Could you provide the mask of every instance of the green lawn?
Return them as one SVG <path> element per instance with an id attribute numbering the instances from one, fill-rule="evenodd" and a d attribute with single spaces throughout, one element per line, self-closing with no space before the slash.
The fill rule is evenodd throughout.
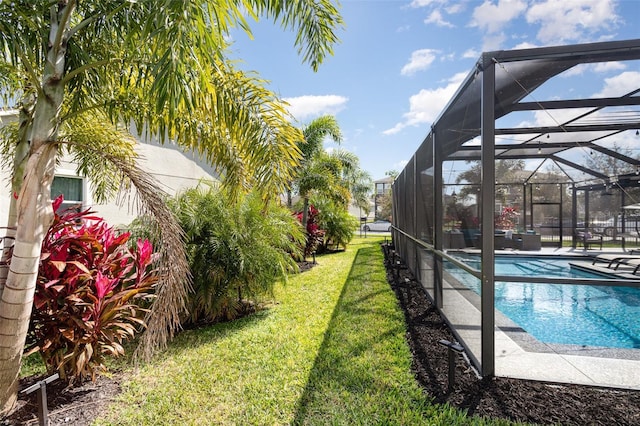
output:
<path id="1" fill-rule="evenodd" d="M 386 425 L 485 424 L 481 419 L 466 418 L 462 412 L 447 407 L 431 405 L 410 372 L 410 352 L 404 339 L 405 331 L 403 315 L 385 278 L 379 237 L 356 238 L 345 252 L 318 257 L 318 265 L 308 272 L 291 277 L 285 285 L 277 286 L 274 305 L 258 314 L 236 321 L 181 333 L 167 350 L 150 363 L 131 373 L 124 384 L 124 393 L 110 407 L 108 417 L 99 420 L 96 424 L 157 425 L 166 424 L 210 425 L 214 424 L 263 425 L 308 424 L 359 425 L 382 424 Z"/>

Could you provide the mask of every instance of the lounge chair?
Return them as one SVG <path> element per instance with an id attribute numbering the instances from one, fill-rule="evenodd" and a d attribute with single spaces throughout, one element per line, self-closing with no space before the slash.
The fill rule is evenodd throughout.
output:
<path id="1" fill-rule="evenodd" d="M 619 260 L 614 267 L 614 270 L 618 270 L 618 268 L 622 265 L 630 266 L 634 268 L 633 272 L 631 273 L 635 274 L 638 270 L 640 267 L 640 257 L 637 257 L 633 258 L 628 258 L 624 259 L 624 258 Z"/>
<path id="2" fill-rule="evenodd" d="M 610 268 L 613 266 L 618 266 L 619 263 L 627 260 L 636 259 L 640 259 L 640 255 L 634 255 L 612 254 L 602 254 L 595 256 L 593 260 L 592 265 L 594 265 L 598 262 L 608 262 L 606 267 Z"/>

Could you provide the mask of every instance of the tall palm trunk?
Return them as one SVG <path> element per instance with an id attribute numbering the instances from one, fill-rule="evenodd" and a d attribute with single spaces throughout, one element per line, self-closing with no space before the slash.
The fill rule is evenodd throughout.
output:
<path id="1" fill-rule="evenodd" d="M 12 243 L 15 239 L 16 234 L 17 212 L 17 202 L 18 194 L 22 185 L 25 170 L 29 154 L 29 146 L 28 137 L 31 127 L 33 107 L 35 100 L 34 96 L 28 96 L 23 99 L 19 117 L 18 143 L 15 150 L 13 168 L 10 203 L 6 229 L 3 236 L 5 238 L 0 259 L 2 267 L 0 269 L 0 299 L 1 299 L 8 272 L 8 268 L 3 266 L 10 260 Z"/>
<path id="2" fill-rule="evenodd" d="M 49 37 L 49 45 L 41 89 L 37 99 L 30 139 L 31 143 L 29 157 L 17 203 L 17 224 L 16 237 L 7 278 L 0 301 L 0 418 L 13 407 L 17 398 L 17 385 L 22 355 L 28 329 L 36 283 L 42 242 L 53 218 L 50 194 L 50 190 L 55 168 L 58 115 L 62 104 L 64 93 L 64 85 L 63 81 L 66 49 L 66 41 L 63 36 L 69 21 L 70 11 L 65 2 L 59 2 L 57 12 L 51 14 L 51 27 Z"/>
<path id="3" fill-rule="evenodd" d="M 28 170 L 19 198 L 17 234 L 7 279 L 0 302 L 0 409 L 0 413 L 10 410 L 16 399 L 17 384 L 23 350 L 29 323 L 35 289 L 42 242 L 53 216 L 49 192 L 55 166 L 56 147 L 52 144 L 42 144 L 39 150 L 32 153 L 27 166 Z"/>

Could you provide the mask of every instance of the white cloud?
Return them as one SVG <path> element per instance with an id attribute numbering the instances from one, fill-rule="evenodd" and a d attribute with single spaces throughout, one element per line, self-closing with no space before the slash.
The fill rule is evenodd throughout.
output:
<path id="1" fill-rule="evenodd" d="M 586 64 L 579 64 L 560 74 L 561 77 L 570 77 L 580 75 L 582 75 L 590 70 L 597 73 L 606 73 L 612 71 L 617 71 L 626 69 L 626 65 L 620 62 L 610 62 L 606 63 Z"/>
<path id="2" fill-rule="evenodd" d="M 616 24 L 620 19 L 615 12 L 615 0 L 574 0 L 568 1 L 546 0 L 535 4 L 526 12 L 526 19 L 528 23 L 540 23 L 540 29 L 536 37 L 544 44 L 561 44 L 570 40 L 582 40 L 587 34 L 610 28 Z"/>
<path id="3" fill-rule="evenodd" d="M 427 69 L 436 58 L 435 54 L 439 52 L 431 49 L 420 49 L 412 52 L 411 57 L 408 63 L 403 67 L 401 71 L 401 75 L 412 75 L 419 71 Z"/>
<path id="4" fill-rule="evenodd" d="M 392 169 L 394 170 L 398 170 L 402 171 L 409 162 L 408 160 L 402 160 L 398 162 L 394 164 L 393 163 Z"/>
<path id="5" fill-rule="evenodd" d="M 393 127 L 382 132 L 385 135 L 391 135 L 399 133 L 405 126 L 406 128 L 406 124 L 402 122 L 401 122 L 399 123 L 398 123 Z"/>
<path id="6" fill-rule="evenodd" d="M 464 6 L 462 3 L 458 3 L 456 4 L 450 5 L 445 8 L 445 11 L 449 14 L 454 14 L 462 12 L 464 10 Z"/>
<path id="7" fill-rule="evenodd" d="M 640 72 L 634 71 L 626 71 L 614 77 L 604 79 L 605 85 L 599 93 L 594 94 L 594 97 L 615 97 L 624 95 L 638 88 L 638 81 L 640 81 Z"/>
<path id="8" fill-rule="evenodd" d="M 525 42 L 520 43 L 513 47 L 515 48 L 512 49 L 524 49 L 535 48 L 540 47 L 532 43 L 528 42 L 525 41 Z"/>
<path id="9" fill-rule="evenodd" d="M 384 131 L 383 134 L 390 135 L 398 133 L 407 126 L 416 126 L 422 124 L 432 123 L 455 93 L 467 74 L 467 72 L 456 74 L 449 79 L 447 85 L 434 89 L 424 89 L 409 98 L 409 111 L 403 115 L 404 120 L 398 123 L 393 127 Z"/>
<path id="10" fill-rule="evenodd" d="M 627 68 L 625 64 L 620 62 L 607 62 L 605 63 L 598 63 L 593 65 L 593 70 L 596 72 L 601 73 L 605 73 L 610 71 L 614 71 L 623 70 Z"/>
<path id="11" fill-rule="evenodd" d="M 415 8 L 424 7 L 437 3 L 442 3 L 445 1 L 443 0 L 413 0 L 410 4 L 409 6 Z"/>
<path id="12" fill-rule="evenodd" d="M 318 96 L 309 95 L 282 99 L 288 103 L 287 110 L 293 115 L 297 121 L 302 121 L 325 114 L 329 114 L 334 115 L 345 108 L 348 101 L 347 97 L 336 95 L 322 95 Z"/>
<path id="13" fill-rule="evenodd" d="M 534 126 L 557 126 L 565 123 L 584 113 L 588 112 L 591 109 L 585 108 L 578 108 L 574 109 L 558 109 L 549 111 L 543 110 L 535 111 L 534 116 L 535 117 Z"/>
<path id="14" fill-rule="evenodd" d="M 454 61 L 456 57 L 456 54 L 453 52 L 446 55 L 441 56 L 440 60 L 443 61 Z"/>
<path id="15" fill-rule="evenodd" d="M 443 27 L 454 28 L 455 26 L 451 23 L 443 19 L 441 12 L 439 10 L 435 10 L 431 12 L 431 13 L 424 21 L 425 24 L 429 24 L 433 23 L 437 25 L 438 26 Z"/>
<path id="16" fill-rule="evenodd" d="M 516 18 L 524 12 L 527 7 L 527 3 L 522 0 L 499 0 L 497 4 L 489 0 L 485 0 L 482 5 L 475 8 L 472 17 L 471 26 L 476 26 L 490 33 L 495 33 L 499 31 L 512 20 Z"/>
<path id="17" fill-rule="evenodd" d="M 481 53 L 474 49 L 469 49 L 462 54 L 462 58 L 468 58 L 475 59 L 479 57 Z"/>
<path id="18" fill-rule="evenodd" d="M 627 71 L 613 77 L 604 79 L 604 86 L 598 93 L 594 93 L 591 97 L 595 98 L 608 97 L 618 97 L 626 94 L 638 88 L 637 83 L 640 79 L 640 72 L 634 71 Z M 536 111 L 534 114 L 534 123 L 528 123 L 524 122 L 519 125 L 523 126 L 555 126 L 566 122 L 582 114 L 591 110 L 590 108 L 578 108 L 576 109 L 561 109 L 549 111 Z M 591 120 L 602 115 L 597 112 L 590 115 Z"/>
<path id="19" fill-rule="evenodd" d="M 507 38 L 504 32 L 499 32 L 501 33 L 496 33 L 484 36 L 483 43 L 482 50 L 485 52 L 499 50 Z"/>
<path id="20" fill-rule="evenodd" d="M 588 69 L 589 68 L 589 64 L 579 64 L 575 66 L 574 66 L 558 75 L 561 77 L 570 77 L 579 75 L 583 75 Z"/>

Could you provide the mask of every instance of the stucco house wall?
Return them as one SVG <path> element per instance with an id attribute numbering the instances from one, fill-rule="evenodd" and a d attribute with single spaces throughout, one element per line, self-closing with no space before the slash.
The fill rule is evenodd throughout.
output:
<path id="1" fill-rule="evenodd" d="M 169 142 L 162 146 L 154 141 L 146 142 L 139 140 L 135 148 L 139 156 L 139 166 L 153 176 L 162 190 L 171 196 L 184 190 L 195 186 L 202 180 L 216 180 L 213 169 L 195 156 L 188 153 L 184 153 L 177 147 Z M 93 203 L 92 197 L 91 183 L 88 179 L 79 177 L 76 172 L 76 165 L 68 158 L 62 158 L 56 169 L 55 177 L 82 178 L 82 205 L 93 209 L 111 225 L 122 225 L 130 223 L 138 214 L 135 198 L 135 190 L 123 195 L 117 200 L 102 204 Z M 0 174 L 0 226 L 6 226 L 10 197 L 10 170 L 1 169 Z M 0 111 L 0 126 L 13 121 L 17 120 L 17 111 Z"/>

